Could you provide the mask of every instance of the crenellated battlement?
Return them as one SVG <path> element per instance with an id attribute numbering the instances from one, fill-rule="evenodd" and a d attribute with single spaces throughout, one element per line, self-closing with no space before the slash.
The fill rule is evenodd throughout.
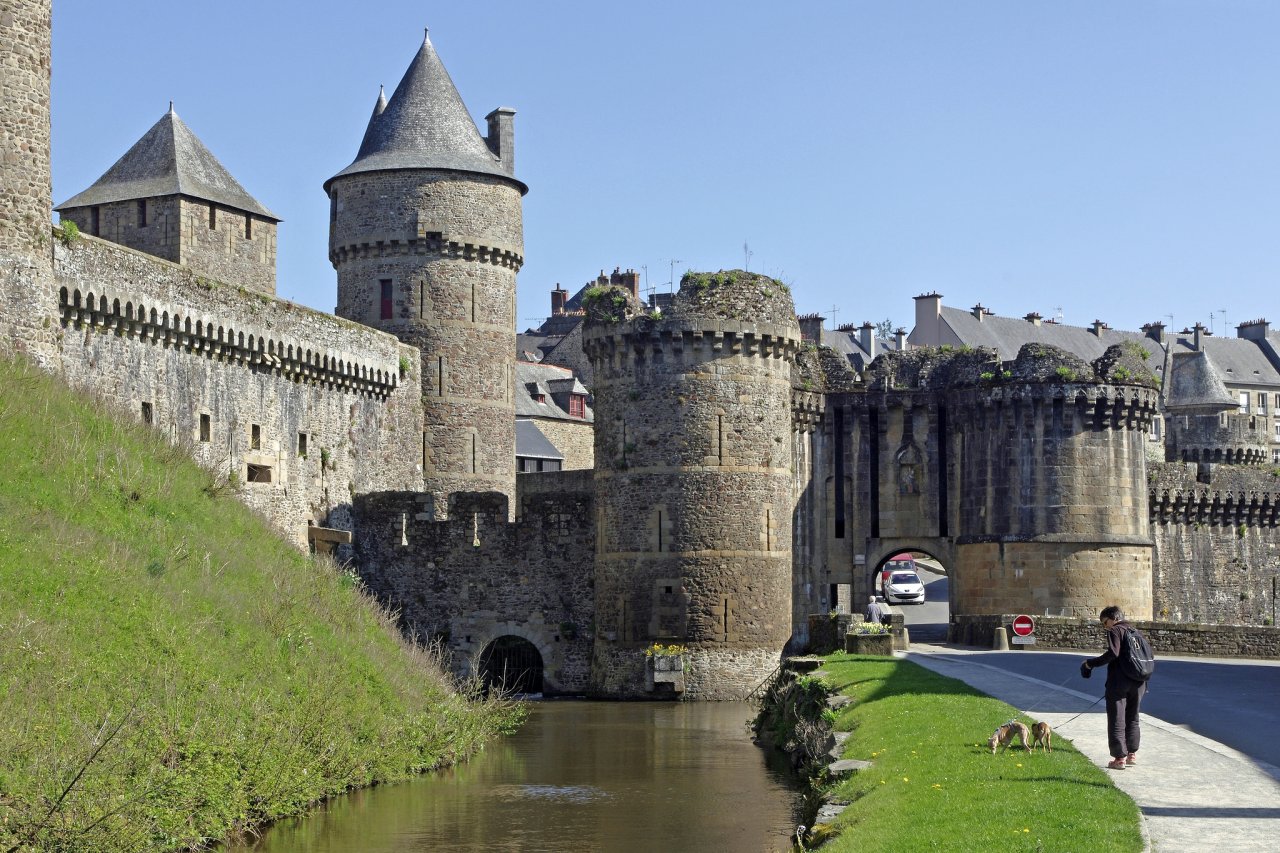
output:
<path id="1" fill-rule="evenodd" d="M 952 391 L 948 396 L 950 403 L 962 417 L 984 428 L 991 420 L 1009 416 L 1032 418 L 1037 411 L 1049 410 L 1054 417 L 1060 417 L 1063 429 L 1070 433 L 1092 430 L 1114 429 L 1147 431 L 1158 409 L 1158 394 L 1153 388 L 1135 385 L 1053 383 L 1016 383 L 983 388 L 974 388 Z"/>
<path id="2" fill-rule="evenodd" d="M 58 293 L 62 326 L 90 329 L 149 344 L 180 349 L 212 359 L 236 363 L 250 369 L 270 372 L 299 383 L 316 384 L 386 399 L 395 389 L 399 379 L 396 367 L 368 365 L 353 356 L 315 350 L 272 336 L 257 328 L 249 330 L 218 322 L 203 314 L 196 317 L 180 308 L 137 297 L 137 302 L 126 293 L 123 303 L 120 296 L 62 287 Z"/>
<path id="3" fill-rule="evenodd" d="M 793 389 L 791 396 L 791 407 L 793 430 L 803 432 L 814 432 L 819 428 L 826 411 L 826 395 L 797 389 Z"/>
<path id="4" fill-rule="evenodd" d="M 331 247 L 329 260 L 336 265 L 355 260 L 421 257 L 437 257 L 454 260 L 461 260 L 497 266 L 517 272 L 523 266 L 523 254 L 514 248 L 496 245 L 489 245 L 467 237 L 446 236 L 439 232 L 430 232 L 422 237 L 404 239 L 394 238 L 366 241 Z"/>
<path id="5" fill-rule="evenodd" d="M 719 356 L 741 356 L 765 359 L 793 360 L 801 342 L 793 330 L 786 327 L 728 321 L 712 324 L 699 324 L 640 316 L 617 326 L 586 325 L 583 334 L 583 348 L 589 358 L 598 363 L 597 377 L 602 379 L 601 368 L 608 374 L 625 374 L 646 363 L 692 363 Z"/>
<path id="6" fill-rule="evenodd" d="M 1224 491 L 1207 486 L 1198 488 L 1151 491 L 1149 502 L 1151 523 L 1165 524 L 1214 525 L 1235 527 L 1240 525 L 1274 527 L 1280 526 L 1280 493 L 1255 491 Z"/>

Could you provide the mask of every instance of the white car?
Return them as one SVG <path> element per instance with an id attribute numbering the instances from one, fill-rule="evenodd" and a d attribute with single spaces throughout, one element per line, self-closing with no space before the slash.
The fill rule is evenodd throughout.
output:
<path id="1" fill-rule="evenodd" d="M 913 572 L 894 572 L 890 575 L 884 590 L 886 599 L 890 604 L 905 603 L 925 603 L 925 593 L 924 586 L 917 574 Z"/>

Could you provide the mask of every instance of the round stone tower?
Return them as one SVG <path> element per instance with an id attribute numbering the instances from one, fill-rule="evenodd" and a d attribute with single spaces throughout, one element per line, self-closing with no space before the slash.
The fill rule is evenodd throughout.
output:
<path id="1" fill-rule="evenodd" d="M 444 517 L 449 493 L 461 491 L 499 491 L 515 501 L 514 379 L 516 274 L 522 263 L 522 198 L 528 187 L 514 178 L 513 111 L 502 107 L 488 114 L 488 138 L 482 138 L 428 38 L 422 46 L 389 101 L 380 94 L 355 161 L 324 184 L 330 199 L 330 259 L 338 273 L 338 315 L 392 333 L 420 350 L 425 417 L 422 452 L 424 490 L 433 494 L 436 517 Z"/>
<path id="2" fill-rule="evenodd" d="M 742 698 L 772 672 L 791 633 L 792 474 L 790 470 L 791 366 L 801 338 L 787 286 L 763 276 L 734 271 L 686 275 L 671 307 L 659 316 L 644 313 L 623 288 L 607 287 L 587 291 L 583 344 L 594 370 L 597 545 L 595 580 L 596 632 L 592 673 L 593 692 L 608 697 L 720 699 Z M 655 645 L 684 647 L 683 657 L 645 655 Z"/>
<path id="3" fill-rule="evenodd" d="M 54 316 L 50 238 L 52 197 L 50 155 L 51 0 L 17 0 L 0 5 L 0 136 L 0 294 L 6 309 L 0 313 L 0 335 L 13 338 L 19 350 L 33 351 L 41 320 Z"/>
<path id="4" fill-rule="evenodd" d="M 1010 366 L 1006 378 L 987 379 L 986 386 L 953 391 L 948 400 L 952 426 L 948 458 L 958 461 L 953 495 L 958 517 L 951 604 L 953 614 L 997 614 L 1026 613 L 1094 617 L 1105 604 L 1120 604 L 1133 619 L 1152 618 L 1152 553 L 1145 460 L 1147 433 L 1158 402 L 1153 380 L 1139 361 L 1116 362 L 1111 351 L 1092 365 L 1053 347 L 1028 344 Z"/>

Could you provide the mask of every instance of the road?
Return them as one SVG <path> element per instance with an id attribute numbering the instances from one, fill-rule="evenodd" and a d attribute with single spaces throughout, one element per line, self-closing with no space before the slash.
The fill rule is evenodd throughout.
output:
<path id="1" fill-rule="evenodd" d="M 894 609 L 904 614 L 904 623 L 908 629 L 912 642 L 946 642 L 949 619 L 949 580 L 945 574 L 931 571 L 923 561 L 917 561 L 917 573 L 925 586 L 925 603 L 893 605 Z"/>
<path id="2" fill-rule="evenodd" d="M 1280 699 L 1280 662 L 1178 657 L 1160 657 L 1157 649 L 1157 667 L 1141 707 L 1144 713 L 1229 746 L 1255 759 L 1280 768 L 1280 739 L 1276 739 L 1277 703 Z M 1094 653 L 1077 652 L 995 651 L 982 654 L 981 663 L 1057 685 L 1062 685 L 1097 697 L 1102 695 L 1105 672 L 1098 672 L 1088 681 L 1079 676 L 1079 662 Z M 1023 710 L 1059 710 L 1045 707 Z"/>
<path id="3" fill-rule="evenodd" d="M 1161 656 L 1157 648 L 1158 664 L 1143 704 L 1143 712 L 1229 746 L 1257 760 L 1280 768 L 1280 738 L 1275 737 L 1280 718 L 1280 662 Z M 982 653 L 981 663 L 1100 697 L 1106 673 L 1098 672 L 1089 681 L 1079 677 L 1080 660 L 1101 653 L 1101 629 L 1098 652 L 1045 652 L 1022 650 Z M 913 643 L 945 644 L 949 615 L 947 575 L 929 570 L 927 563 L 917 562 L 918 573 L 927 590 L 925 604 L 893 606 L 902 613 Z M 1046 707 L 1031 710 L 1062 710 Z"/>

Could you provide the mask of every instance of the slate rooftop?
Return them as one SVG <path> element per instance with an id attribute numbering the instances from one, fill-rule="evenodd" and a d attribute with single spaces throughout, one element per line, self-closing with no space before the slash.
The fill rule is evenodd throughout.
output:
<path id="1" fill-rule="evenodd" d="M 218 204 L 279 222 L 280 218 L 252 197 L 231 175 L 177 115 L 171 104 L 168 112 L 104 174 L 92 186 L 54 208 L 59 211 L 145 198 L 180 195 Z"/>

